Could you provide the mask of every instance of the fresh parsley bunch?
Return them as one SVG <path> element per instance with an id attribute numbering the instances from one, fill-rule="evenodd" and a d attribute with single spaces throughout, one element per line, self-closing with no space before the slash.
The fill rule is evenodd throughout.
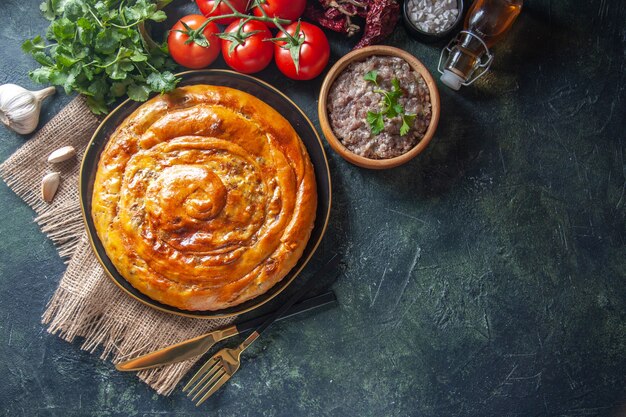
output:
<path id="1" fill-rule="evenodd" d="M 388 91 L 378 88 L 373 91 L 383 95 L 383 100 L 381 112 L 377 112 L 367 111 L 367 121 L 370 126 L 371 132 L 375 135 L 379 135 L 384 129 L 384 116 L 388 119 L 398 116 L 402 117 L 402 124 L 400 128 L 400 135 L 404 136 L 408 134 L 416 118 L 415 114 L 405 113 L 405 109 L 397 100 L 403 95 L 403 91 L 397 78 L 393 78 L 391 82 L 392 86 L 392 90 Z M 378 86 L 377 78 L 378 72 L 374 70 L 365 74 L 364 79 Z"/>
<path id="2" fill-rule="evenodd" d="M 86 96 L 89 107 L 96 114 L 108 114 L 108 106 L 126 94 L 134 101 L 145 101 L 151 92 L 166 92 L 174 89 L 178 80 L 170 71 L 175 65 L 168 56 L 166 46 L 148 44 L 139 32 L 140 25 L 147 21 L 161 22 L 167 17 L 152 0 L 45 0 L 40 7 L 45 17 L 52 21 L 45 36 L 50 41 L 47 45 L 40 35 L 25 41 L 21 48 L 43 66 L 28 73 L 35 82 L 62 86 L 66 93 L 77 92 Z"/>

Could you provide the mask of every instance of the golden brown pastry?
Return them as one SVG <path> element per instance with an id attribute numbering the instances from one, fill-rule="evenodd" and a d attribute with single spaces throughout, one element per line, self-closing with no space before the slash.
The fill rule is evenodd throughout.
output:
<path id="1" fill-rule="evenodd" d="M 314 170 L 304 146 L 294 129 L 278 112 L 260 100 L 244 92 L 224 87 L 197 85 L 179 88 L 168 94 L 158 96 L 142 105 L 123 122 L 112 135 L 100 158 L 93 191 L 92 215 L 98 235 L 109 257 L 121 275 L 142 293 L 164 304 L 187 310 L 216 310 L 240 304 L 265 292 L 284 277 L 302 255 L 313 227 L 317 204 Z"/>

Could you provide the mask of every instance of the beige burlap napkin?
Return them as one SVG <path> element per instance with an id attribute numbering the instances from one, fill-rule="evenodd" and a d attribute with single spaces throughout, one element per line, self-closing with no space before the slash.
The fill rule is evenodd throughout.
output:
<path id="1" fill-rule="evenodd" d="M 48 331 L 70 342 L 82 337 L 81 348 L 93 352 L 101 348 L 101 358 L 111 358 L 114 363 L 182 341 L 230 323 L 235 319 L 212 320 L 192 319 L 159 312 L 131 298 L 116 286 L 105 274 L 93 253 L 87 238 L 80 211 L 78 184 L 80 162 L 83 153 L 100 120 L 88 110 L 84 98 L 78 97 L 63 109 L 33 137 L 0 166 L 0 175 L 12 190 L 37 212 L 36 221 L 57 246 L 60 256 L 70 260 L 67 269 L 61 278 L 58 286 L 43 315 L 43 323 L 48 325 Z M 138 377 L 164 396 L 170 394 L 196 360 L 190 360 L 158 369 L 139 372 Z M 43 203 L 40 195 L 41 179 L 48 172 L 62 172 L 62 184 L 52 204 Z M 77 158 L 54 166 L 46 162 L 49 152 L 66 145 L 73 145 L 77 151 Z"/>

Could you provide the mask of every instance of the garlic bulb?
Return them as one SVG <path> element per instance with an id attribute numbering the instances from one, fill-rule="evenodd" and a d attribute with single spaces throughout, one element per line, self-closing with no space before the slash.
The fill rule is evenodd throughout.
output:
<path id="1" fill-rule="evenodd" d="M 0 86 L 0 121 L 11 129 L 21 134 L 27 134 L 32 132 L 36 129 L 39 119 L 41 103 L 45 98 L 57 92 L 54 87 L 50 87 L 37 91 L 30 91 L 14 84 L 5 84 Z"/>

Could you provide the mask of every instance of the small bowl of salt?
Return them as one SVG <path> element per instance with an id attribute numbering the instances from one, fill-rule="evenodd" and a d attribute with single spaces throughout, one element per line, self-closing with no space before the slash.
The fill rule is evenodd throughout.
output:
<path id="1" fill-rule="evenodd" d="M 450 34 L 456 30 L 462 21 L 463 13 L 463 0 L 405 0 L 403 10 L 403 18 L 405 26 L 410 34 L 417 39 L 424 42 L 434 42 L 446 39 Z"/>

